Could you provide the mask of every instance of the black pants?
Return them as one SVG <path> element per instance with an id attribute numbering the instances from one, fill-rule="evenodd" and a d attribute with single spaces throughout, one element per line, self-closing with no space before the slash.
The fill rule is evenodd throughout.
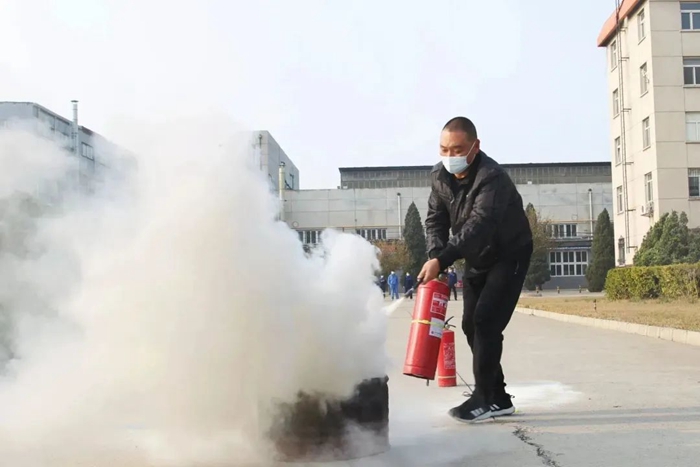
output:
<path id="1" fill-rule="evenodd" d="M 450 286 L 450 296 L 453 292 L 454 294 L 454 299 L 457 300 L 457 290 L 455 285 L 451 285 L 453 286 Z"/>
<path id="2" fill-rule="evenodd" d="M 512 259 L 500 261 L 489 270 L 479 276 L 463 279 L 463 294 L 464 310 L 462 328 L 473 354 L 473 368 L 475 380 L 475 392 L 485 398 L 486 402 L 491 403 L 495 397 L 505 394 L 505 380 L 500 362 L 503 349 L 503 333 L 511 318 L 518 301 L 529 265 L 533 246 L 528 245 L 516 254 Z"/>

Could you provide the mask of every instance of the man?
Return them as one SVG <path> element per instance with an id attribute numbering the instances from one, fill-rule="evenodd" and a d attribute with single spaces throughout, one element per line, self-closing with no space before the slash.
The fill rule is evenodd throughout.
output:
<path id="1" fill-rule="evenodd" d="M 412 291 L 414 284 L 414 280 L 410 273 L 411 272 L 406 272 L 405 278 L 404 281 L 404 288 L 405 292 L 408 292 L 408 296 L 412 301 L 413 297 L 413 291 Z"/>
<path id="2" fill-rule="evenodd" d="M 510 394 L 506 393 L 504 376 L 500 363 L 503 346 L 503 332 L 511 318 L 522 288 L 532 252 L 532 234 L 525 214 L 521 197 L 511 179 L 502 167 L 480 150 L 480 144 L 474 124 L 468 118 L 456 117 L 445 125 L 440 138 L 440 161 L 431 171 L 432 187 L 425 224 L 428 258 L 417 279 L 427 282 L 434 279 L 457 260 L 463 258 L 466 263 L 463 280 L 463 313 L 462 328 L 473 354 L 475 391 L 467 401 L 449 411 L 449 415 L 460 421 L 472 422 L 515 413 Z"/>
<path id="3" fill-rule="evenodd" d="M 457 300 L 457 291 L 456 287 L 457 281 L 457 275 L 453 266 L 449 268 L 448 277 L 448 285 L 450 290 L 450 294 L 451 296 L 453 292 L 454 294 L 454 299 Z"/>
<path id="4" fill-rule="evenodd" d="M 390 289 L 391 295 L 391 299 L 392 301 L 396 299 L 397 300 L 400 298 L 398 292 L 398 276 L 396 276 L 395 272 L 391 271 L 390 275 L 388 277 L 388 284 Z"/>

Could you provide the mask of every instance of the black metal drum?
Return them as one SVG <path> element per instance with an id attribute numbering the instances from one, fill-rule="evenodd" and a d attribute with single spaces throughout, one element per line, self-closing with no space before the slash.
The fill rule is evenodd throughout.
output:
<path id="1" fill-rule="evenodd" d="M 368 379 L 357 385 L 353 396 L 346 400 L 333 400 L 321 394 L 312 395 L 300 393 L 294 404 L 281 404 L 279 415 L 269 434 L 277 450 L 278 460 L 286 462 L 322 462 L 360 458 L 378 454 L 389 449 L 388 417 L 389 411 L 388 377 Z"/>

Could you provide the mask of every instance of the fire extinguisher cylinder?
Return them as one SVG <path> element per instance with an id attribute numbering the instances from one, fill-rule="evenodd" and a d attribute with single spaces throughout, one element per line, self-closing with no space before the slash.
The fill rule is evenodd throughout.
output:
<path id="1" fill-rule="evenodd" d="M 441 280 L 433 280 L 418 286 L 417 290 L 403 371 L 403 375 L 429 380 L 434 380 L 437 367 L 439 352 L 444 329 L 447 306 L 449 295 L 449 286 Z"/>
<path id="2" fill-rule="evenodd" d="M 455 326 L 448 323 L 452 318 L 451 316 L 445 323 L 445 329 L 443 333 L 438 360 L 437 375 L 438 383 L 438 387 L 453 387 L 457 385 L 456 357 L 455 348 L 455 335 L 453 329 Z"/>

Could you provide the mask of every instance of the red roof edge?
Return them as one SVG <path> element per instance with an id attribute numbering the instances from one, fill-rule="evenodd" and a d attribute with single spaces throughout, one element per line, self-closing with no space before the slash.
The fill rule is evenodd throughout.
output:
<path id="1" fill-rule="evenodd" d="M 598 35 L 597 42 L 598 47 L 606 47 L 608 43 L 616 31 L 618 25 L 616 20 L 617 14 L 614 12 L 605 22 L 602 29 Z M 628 17 L 643 0 L 623 0 L 619 10 L 619 20 L 621 21 Z"/>

